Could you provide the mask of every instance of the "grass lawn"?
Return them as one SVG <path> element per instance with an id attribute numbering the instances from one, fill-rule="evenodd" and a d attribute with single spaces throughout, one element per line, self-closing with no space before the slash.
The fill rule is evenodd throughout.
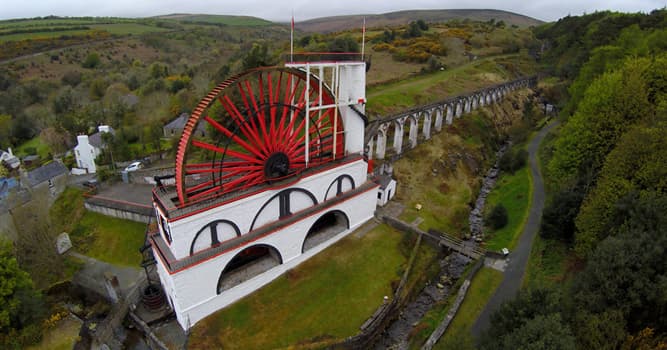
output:
<path id="1" fill-rule="evenodd" d="M 532 179 L 531 179 L 528 166 L 524 166 L 513 174 L 505 173 L 501 175 L 494 188 L 487 199 L 486 212 L 490 212 L 495 205 L 501 204 L 507 209 L 508 217 L 508 222 L 506 226 L 498 230 L 493 230 L 489 227 L 485 228 L 486 240 L 486 244 L 485 248 L 498 251 L 503 248 L 513 249 L 517 243 L 523 229 L 531 203 L 532 197 Z"/>
<path id="2" fill-rule="evenodd" d="M 46 143 L 42 142 L 40 138 L 37 136 L 30 140 L 25 142 L 17 147 L 13 152 L 19 157 L 23 157 L 29 155 L 27 151 L 28 148 L 35 148 L 38 155 L 43 159 L 47 158 L 49 153 L 52 152 L 50 148 Z"/>
<path id="3" fill-rule="evenodd" d="M 502 281 L 503 275 L 501 272 L 490 268 L 483 267 L 474 277 L 471 284 L 468 289 L 467 294 L 454 319 L 450 324 L 440 341 L 435 345 L 434 349 L 457 349 L 474 348 L 471 330 L 472 326 L 489 299 Z"/>
<path id="4" fill-rule="evenodd" d="M 77 247 L 76 242 L 74 248 L 91 257 L 117 265 L 138 267 L 142 259 L 139 249 L 144 244 L 146 225 L 142 223 L 109 217 L 104 215 L 87 211 L 86 212 L 71 233 L 73 239 L 82 243 L 81 248 Z"/>
<path id="5" fill-rule="evenodd" d="M 217 348 L 236 349 L 268 349 L 292 346 L 303 347 L 307 343 L 320 341 L 324 343 L 356 334 L 360 326 L 376 309 L 382 302 L 383 296 L 392 294 L 391 281 L 398 281 L 408 258 L 398 248 L 404 235 L 386 225 L 380 225 L 360 238 L 352 234 L 249 296 L 203 320 L 194 327 L 190 336 L 189 347 L 193 349 L 210 349 Z"/>
<path id="6" fill-rule="evenodd" d="M 35 345 L 28 347 L 27 350 L 68 350 L 72 349 L 78 338 L 81 325 L 82 324 L 72 317 L 67 317 L 59 322 L 56 326 L 45 333 L 41 342 Z"/>
<path id="7" fill-rule="evenodd" d="M 62 231 L 69 232 L 74 246 L 74 250 L 100 260 L 119 265 L 137 267 L 141 261 L 141 255 L 138 250 L 144 244 L 145 224 L 132 221 L 114 218 L 88 211 L 83 208 L 83 191 L 69 186 L 56 201 L 50 212 L 51 219 L 55 229 Z"/>

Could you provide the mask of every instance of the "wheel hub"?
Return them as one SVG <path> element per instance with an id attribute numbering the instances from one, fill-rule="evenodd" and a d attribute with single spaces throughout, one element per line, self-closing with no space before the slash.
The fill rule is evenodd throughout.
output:
<path id="1" fill-rule="evenodd" d="M 287 175 L 289 171 L 289 159 L 286 153 L 278 152 L 273 154 L 266 160 L 264 168 L 265 175 L 267 179 L 273 179 L 283 177 Z"/>

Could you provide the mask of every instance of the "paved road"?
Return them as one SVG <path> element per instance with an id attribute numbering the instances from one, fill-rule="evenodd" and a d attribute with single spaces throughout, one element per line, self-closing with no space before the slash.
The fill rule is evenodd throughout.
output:
<path id="1" fill-rule="evenodd" d="M 544 207 L 545 195 L 543 180 L 539 170 L 539 165 L 537 155 L 540 144 L 549 131 L 553 129 L 559 122 L 555 121 L 543 128 L 533 139 L 528 146 L 529 162 L 533 180 L 533 192 L 532 203 L 528 217 L 517 246 L 515 250 L 511 252 L 504 274 L 503 280 L 479 316 L 472 328 L 473 336 L 478 339 L 482 332 L 487 329 L 490 323 L 490 315 L 505 301 L 514 297 L 520 288 L 525 270 L 526 268 L 534 237 L 539 229 L 543 207 Z"/>

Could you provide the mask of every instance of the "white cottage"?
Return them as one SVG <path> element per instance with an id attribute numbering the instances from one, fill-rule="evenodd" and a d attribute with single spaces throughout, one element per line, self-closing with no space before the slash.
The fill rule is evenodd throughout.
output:
<path id="1" fill-rule="evenodd" d="M 380 186 L 378 189 L 377 198 L 377 206 L 385 206 L 394 196 L 396 192 L 396 181 L 388 174 L 384 174 L 379 176 L 379 180 Z"/>
<path id="2" fill-rule="evenodd" d="M 104 143 L 102 139 L 102 134 L 107 132 L 114 133 L 114 131 L 109 125 L 100 125 L 98 128 L 98 132 L 92 135 L 81 135 L 77 136 L 77 146 L 75 146 L 74 151 L 77 167 L 81 169 L 85 169 L 88 173 L 96 173 L 96 168 L 95 159 L 101 152 L 102 148 L 104 148 Z"/>

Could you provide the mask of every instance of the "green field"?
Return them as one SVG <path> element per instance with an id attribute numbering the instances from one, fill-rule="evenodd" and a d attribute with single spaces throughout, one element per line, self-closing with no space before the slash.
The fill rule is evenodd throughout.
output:
<path id="1" fill-rule="evenodd" d="M 80 252 L 94 258 L 117 265 L 123 266 L 138 267 L 142 259 L 138 249 L 144 245 L 146 224 L 126 220 L 113 218 L 97 213 L 86 211 L 71 233 L 72 239 L 81 244 L 80 248 L 75 246 Z"/>
<path id="2" fill-rule="evenodd" d="M 30 148 L 35 148 L 36 152 L 42 159 L 46 159 L 51 151 L 50 147 L 46 143 L 42 142 L 39 136 L 35 136 L 35 137 L 28 141 L 22 144 L 14 150 L 15 155 L 21 158 L 25 156 L 30 155 L 27 150 Z"/>
<path id="3" fill-rule="evenodd" d="M 220 24 L 232 26 L 264 26 L 273 24 L 274 23 L 260 18 L 248 16 L 238 16 L 216 15 L 209 15 L 199 14 L 197 15 L 183 15 L 182 17 L 176 16 L 166 16 L 166 18 L 179 20 L 186 22 L 194 22 L 205 23 Z"/>
<path id="4" fill-rule="evenodd" d="M 94 258 L 117 265 L 137 267 L 141 261 L 141 255 L 138 250 L 144 244 L 146 224 L 114 218 L 85 210 L 83 206 L 84 199 L 82 191 L 69 186 L 60 196 L 54 204 L 50 211 L 50 215 L 54 228 L 59 231 L 69 232 L 76 251 Z"/>
<path id="5" fill-rule="evenodd" d="M 290 271 L 263 288 L 229 307 L 210 316 L 196 325 L 190 336 L 189 347 L 195 349 L 215 348 L 236 349 L 269 349 L 293 346 L 302 346 L 307 343 L 328 342 L 357 334 L 360 325 L 382 304 L 383 296 L 392 294 L 391 282 L 399 280 L 401 271 L 408 258 L 400 253 L 399 245 L 404 235 L 385 225 L 380 225 L 360 238 L 352 234 Z"/>
<path id="6" fill-rule="evenodd" d="M 113 24 L 99 24 L 89 25 L 90 29 L 81 29 L 50 31 L 41 31 L 26 33 L 9 34 L 5 35 L 0 34 L 0 42 L 17 41 L 29 39 L 41 39 L 58 38 L 62 36 L 81 36 L 89 34 L 94 31 L 102 31 L 107 32 L 113 35 L 139 35 L 147 33 L 168 31 L 168 28 L 164 28 L 136 23 L 115 23 Z"/>
<path id="7" fill-rule="evenodd" d="M 501 175 L 494 188 L 487 199 L 486 210 L 489 213 L 495 205 L 501 204 L 507 209 L 508 219 L 507 225 L 497 231 L 489 227 L 485 227 L 485 248 L 498 251 L 503 248 L 513 249 L 516 245 L 521 234 L 531 204 L 532 194 L 532 182 L 528 166 L 524 166 L 513 174 L 505 173 Z"/>

